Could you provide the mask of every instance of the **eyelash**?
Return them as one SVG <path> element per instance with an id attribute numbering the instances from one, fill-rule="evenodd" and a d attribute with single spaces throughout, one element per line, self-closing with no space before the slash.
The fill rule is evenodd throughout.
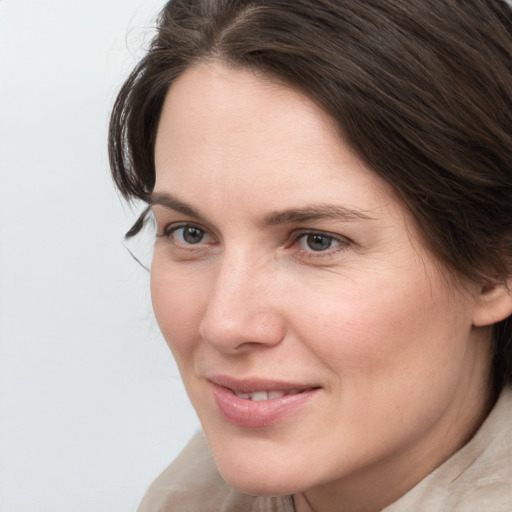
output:
<path id="1" fill-rule="evenodd" d="M 171 238 L 173 234 L 175 234 L 178 230 L 188 228 L 194 229 L 200 231 L 203 235 L 207 236 L 207 231 L 203 228 L 199 226 L 192 223 L 181 223 L 177 224 L 173 224 L 166 227 L 161 234 L 157 234 L 156 237 Z M 180 244 L 187 246 L 194 247 L 194 245 L 198 245 L 202 242 L 200 241 L 196 244 L 184 242 L 177 242 Z"/>
<path id="2" fill-rule="evenodd" d="M 347 238 L 321 231 L 311 230 L 307 230 L 298 233 L 296 232 L 292 234 L 290 247 L 303 241 L 307 243 L 308 237 L 313 237 L 315 236 L 322 237 L 330 243 L 329 247 L 324 250 L 320 250 L 316 251 L 310 247 L 307 249 L 299 249 L 299 254 L 309 258 L 319 258 L 332 256 L 348 247 L 350 242 Z"/>
<path id="3" fill-rule="evenodd" d="M 290 249 L 303 241 L 307 244 L 307 238 L 316 236 L 322 237 L 329 243 L 329 247 L 324 250 L 315 251 L 314 249 L 299 248 L 298 253 L 301 257 L 312 258 L 324 258 L 332 256 L 348 247 L 351 243 L 347 238 L 322 231 L 312 230 L 305 230 L 301 231 L 295 231 L 289 236 L 289 240 L 285 249 Z M 209 237 L 208 232 L 202 227 L 192 223 L 181 223 L 177 224 L 172 224 L 166 227 L 161 234 L 157 234 L 157 237 L 172 238 L 180 230 L 187 228 L 196 230 L 202 233 L 203 237 Z M 203 249 L 202 245 L 203 241 L 202 238 L 197 244 L 180 241 L 170 241 L 178 246 L 186 248 L 186 250 Z"/>

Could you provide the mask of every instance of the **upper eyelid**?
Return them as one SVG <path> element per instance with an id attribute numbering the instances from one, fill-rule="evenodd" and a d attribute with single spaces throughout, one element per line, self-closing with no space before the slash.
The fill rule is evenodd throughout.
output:
<path id="1" fill-rule="evenodd" d="M 198 247 L 204 244 L 212 244 L 212 238 L 215 245 L 216 237 L 207 229 L 197 223 L 193 222 L 185 222 L 180 222 L 168 223 L 160 234 L 157 230 L 156 238 L 167 238 L 171 237 L 173 233 L 182 228 L 189 226 L 198 229 L 203 232 L 207 239 L 196 244 L 183 244 L 186 245 L 190 245 L 190 247 Z"/>
<path id="2" fill-rule="evenodd" d="M 166 204 L 156 202 L 151 204 L 149 208 L 154 218 L 158 219 L 159 216 L 166 217 L 171 216 L 183 219 L 175 222 L 181 222 L 195 224 L 204 229 L 212 232 L 216 232 L 215 227 L 205 218 L 201 216 L 193 210 L 188 211 L 188 207 L 182 211 Z M 321 228 L 307 227 L 309 223 L 315 224 L 315 223 L 327 220 L 336 220 L 340 214 L 326 213 L 321 214 L 311 215 L 304 218 L 291 219 L 284 221 L 279 220 L 267 215 L 266 224 L 269 227 L 284 227 L 287 225 L 296 225 L 297 227 L 290 230 L 303 229 L 306 231 L 313 231 L 323 233 L 330 236 L 344 236 Z M 371 219 L 364 214 L 358 212 L 350 214 L 354 217 L 358 217 L 361 219 Z"/>
<path id="3" fill-rule="evenodd" d="M 310 229 L 304 228 L 293 231 L 295 232 L 290 235 L 290 238 L 297 238 L 309 235 L 322 235 L 338 240 L 342 242 L 352 243 L 352 240 L 347 236 L 332 232 L 319 229 Z"/>
<path id="4" fill-rule="evenodd" d="M 332 256 L 336 253 L 354 245 L 353 241 L 349 238 L 342 235 L 320 230 L 310 230 L 307 229 L 303 230 L 299 230 L 296 234 L 292 236 L 291 241 L 288 245 L 288 247 L 300 242 L 306 237 L 310 235 L 321 235 L 331 239 L 337 242 L 334 247 L 330 247 L 323 251 L 319 251 L 309 250 L 302 248 L 299 252 L 305 253 L 309 256 L 320 257 L 327 257 Z"/>
<path id="5" fill-rule="evenodd" d="M 164 235 L 164 236 L 169 234 L 179 229 L 187 227 L 193 227 L 202 231 L 206 234 L 209 234 L 209 230 L 198 224 L 193 222 L 172 222 L 174 223 L 169 223 L 164 226 L 162 234 L 160 236 Z"/>
<path id="6" fill-rule="evenodd" d="M 332 247 L 330 247 L 325 250 L 316 251 L 312 249 L 301 248 L 296 252 L 299 254 L 299 258 L 313 261 L 317 260 L 320 261 L 325 260 L 325 264 L 337 262 L 337 256 L 354 245 L 350 239 L 341 235 L 335 235 L 320 231 L 306 231 L 296 236 L 291 245 L 301 242 L 307 235 L 311 234 L 313 235 L 318 234 L 323 235 L 336 241 L 337 243 Z"/>
<path id="7" fill-rule="evenodd" d="M 212 236 L 218 240 L 222 240 L 222 237 L 216 234 L 213 230 L 202 223 L 195 220 L 185 220 L 169 222 L 160 222 L 163 226 L 161 230 L 158 229 L 158 221 L 157 216 L 152 213 L 156 222 L 157 230 L 156 237 L 168 236 L 173 231 L 182 227 L 192 226 L 205 232 L 205 235 Z M 301 238 L 310 234 L 313 235 L 317 234 L 326 236 L 339 241 L 342 244 L 352 244 L 353 242 L 349 237 L 323 229 L 303 227 L 298 227 L 290 230 L 286 238 L 286 245 L 288 245 L 292 242 L 297 241 Z"/>
<path id="8" fill-rule="evenodd" d="M 206 223 L 201 219 L 196 217 L 190 214 L 182 213 L 173 209 L 161 205 L 155 204 L 157 205 L 151 205 L 150 210 L 153 217 L 157 222 L 162 223 L 172 223 L 176 222 L 191 223 L 202 225 Z M 177 220 L 168 221 L 165 219 L 175 219 Z"/>
<path id="9" fill-rule="evenodd" d="M 157 230 L 163 233 L 169 232 L 180 227 L 187 226 L 192 226 L 202 230 L 210 234 L 214 231 L 207 226 L 200 222 L 193 220 L 187 220 L 189 219 L 182 220 L 178 220 L 170 221 L 163 218 L 159 219 L 156 215 L 154 216 Z M 162 227 L 159 229 L 160 225 Z"/>
<path id="10" fill-rule="evenodd" d="M 196 218 L 164 206 L 158 204 L 151 205 L 152 214 L 158 231 L 159 226 L 163 226 L 163 231 L 167 230 L 168 226 L 175 225 L 192 225 L 207 232 L 219 239 L 221 239 L 215 228 L 200 218 Z M 175 220 L 168 220 L 170 219 L 177 219 Z"/>

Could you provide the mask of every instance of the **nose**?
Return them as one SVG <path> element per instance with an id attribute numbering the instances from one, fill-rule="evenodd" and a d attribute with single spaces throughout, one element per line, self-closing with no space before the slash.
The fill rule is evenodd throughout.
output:
<path id="1" fill-rule="evenodd" d="M 218 269 L 208 299 L 206 308 L 199 327 L 199 334 L 209 345 L 226 354 L 234 354 L 251 349 L 275 346 L 283 340 L 285 333 L 285 323 L 279 307 L 278 281 L 273 266 L 243 255 L 225 256 Z"/>

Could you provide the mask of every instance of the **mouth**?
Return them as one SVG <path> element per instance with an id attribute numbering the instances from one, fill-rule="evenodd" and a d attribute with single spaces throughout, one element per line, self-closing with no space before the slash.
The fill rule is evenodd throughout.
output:
<path id="1" fill-rule="evenodd" d="M 256 401 L 273 400 L 281 398 L 285 396 L 290 396 L 299 394 L 308 390 L 304 389 L 291 389 L 293 390 L 285 391 L 276 390 L 270 391 L 257 391 L 249 393 L 243 393 L 232 390 L 231 391 L 239 398 L 247 400 Z"/>
<path id="2" fill-rule="evenodd" d="M 239 380 L 223 376 L 216 376 L 208 379 L 210 381 L 213 397 L 219 411 L 224 420 L 235 426 L 249 428 L 258 428 L 269 427 L 282 422 L 291 416 L 303 409 L 312 398 L 317 395 L 321 388 L 316 386 L 257 379 Z"/>

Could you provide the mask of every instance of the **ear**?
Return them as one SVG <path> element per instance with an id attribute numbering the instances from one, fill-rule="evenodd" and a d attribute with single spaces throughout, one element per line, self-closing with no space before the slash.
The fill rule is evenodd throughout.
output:
<path id="1" fill-rule="evenodd" d="M 498 284 L 488 284 L 483 287 L 478 295 L 473 314 L 473 326 L 488 326 L 500 322 L 512 314 L 512 277 L 504 283 Z"/>

